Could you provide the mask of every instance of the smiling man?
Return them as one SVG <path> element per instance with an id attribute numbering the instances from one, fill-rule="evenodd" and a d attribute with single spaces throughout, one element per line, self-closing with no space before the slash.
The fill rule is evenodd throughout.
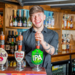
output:
<path id="1" fill-rule="evenodd" d="M 44 67 L 46 69 L 47 75 L 52 75 L 51 70 L 51 54 L 52 56 L 55 52 L 58 42 L 58 35 L 55 31 L 47 29 L 43 24 L 44 21 L 46 17 L 44 14 L 44 9 L 42 7 L 38 6 L 34 6 L 30 9 L 29 13 L 31 22 L 32 22 L 32 27 L 30 29 L 23 33 L 23 49 L 21 50 L 25 51 L 26 56 L 25 57 L 26 60 L 29 66 L 33 67 L 34 65 L 33 63 L 32 65 L 31 58 L 31 52 L 36 48 L 35 43 L 36 42 L 35 39 L 39 39 L 40 41 L 40 48 L 43 52 L 43 56 L 44 54 L 43 58 L 44 56 L 43 61 L 43 62 L 40 66 L 40 67 Z"/>

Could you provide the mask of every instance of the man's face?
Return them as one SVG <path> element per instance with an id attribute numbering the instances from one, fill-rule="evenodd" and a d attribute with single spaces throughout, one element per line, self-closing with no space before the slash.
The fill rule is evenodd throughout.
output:
<path id="1" fill-rule="evenodd" d="M 45 16 L 43 12 L 39 12 L 32 14 L 30 17 L 31 22 L 32 22 L 34 27 L 38 28 L 42 27 L 43 23 L 45 19 Z"/>

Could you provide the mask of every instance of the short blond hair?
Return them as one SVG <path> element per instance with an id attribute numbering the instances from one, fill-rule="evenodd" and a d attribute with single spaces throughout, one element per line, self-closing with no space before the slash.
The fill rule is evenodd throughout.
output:
<path id="1" fill-rule="evenodd" d="M 30 17 L 32 13 L 33 14 L 37 12 L 43 12 L 44 14 L 44 9 L 41 7 L 37 5 L 38 6 L 34 6 L 30 9 L 29 13 Z"/>

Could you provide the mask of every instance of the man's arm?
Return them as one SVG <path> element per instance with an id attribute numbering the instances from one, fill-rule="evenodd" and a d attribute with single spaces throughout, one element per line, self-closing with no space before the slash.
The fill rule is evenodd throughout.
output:
<path id="1" fill-rule="evenodd" d="M 44 40 L 43 34 L 39 32 L 38 32 L 35 34 L 35 38 L 40 40 L 40 44 L 43 46 L 44 49 L 48 53 L 52 55 L 54 54 L 58 43 L 58 34 L 55 32 L 53 34 L 55 35 L 53 37 L 50 43 L 48 43 Z M 37 33 L 39 33 L 37 34 Z M 39 35 L 38 35 L 39 34 Z"/>
<path id="2" fill-rule="evenodd" d="M 55 48 L 51 45 L 44 41 L 42 45 L 45 51 L 50 54 L 53 55 L 55 51 Z"/>

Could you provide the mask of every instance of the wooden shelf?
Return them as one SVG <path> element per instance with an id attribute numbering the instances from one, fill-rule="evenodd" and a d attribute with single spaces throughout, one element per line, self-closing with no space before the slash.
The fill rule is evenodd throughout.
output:
<path id="1" fill-rule="evenodd" d="M 49 28 L 47 29 L 56 30 L 60 30 L 60 28 Z"/>
<path id="2" fill-rule="evenodd" d="M 14 57 L 14 54 L 8 54 L 8 57 Z"/>
<path id="3" fill-rule="evenodd" d="M 5 28 L 14 29 L 29 29 L 31 27 L 7 27 Z M 60 28 L 49 28 L 47 29 L 56 30 L 60 30 Z"/>
<path id="4" fill-rule="evenodd" d="M 14 29 L 29 29 L 31 27 L 7 27 L 5 28 Z"/>
<path id="5" fill-rule="evenodd" d="M 64 30 L 75 30 L 74 28 L 72 29 L 61 29 Z"/>

